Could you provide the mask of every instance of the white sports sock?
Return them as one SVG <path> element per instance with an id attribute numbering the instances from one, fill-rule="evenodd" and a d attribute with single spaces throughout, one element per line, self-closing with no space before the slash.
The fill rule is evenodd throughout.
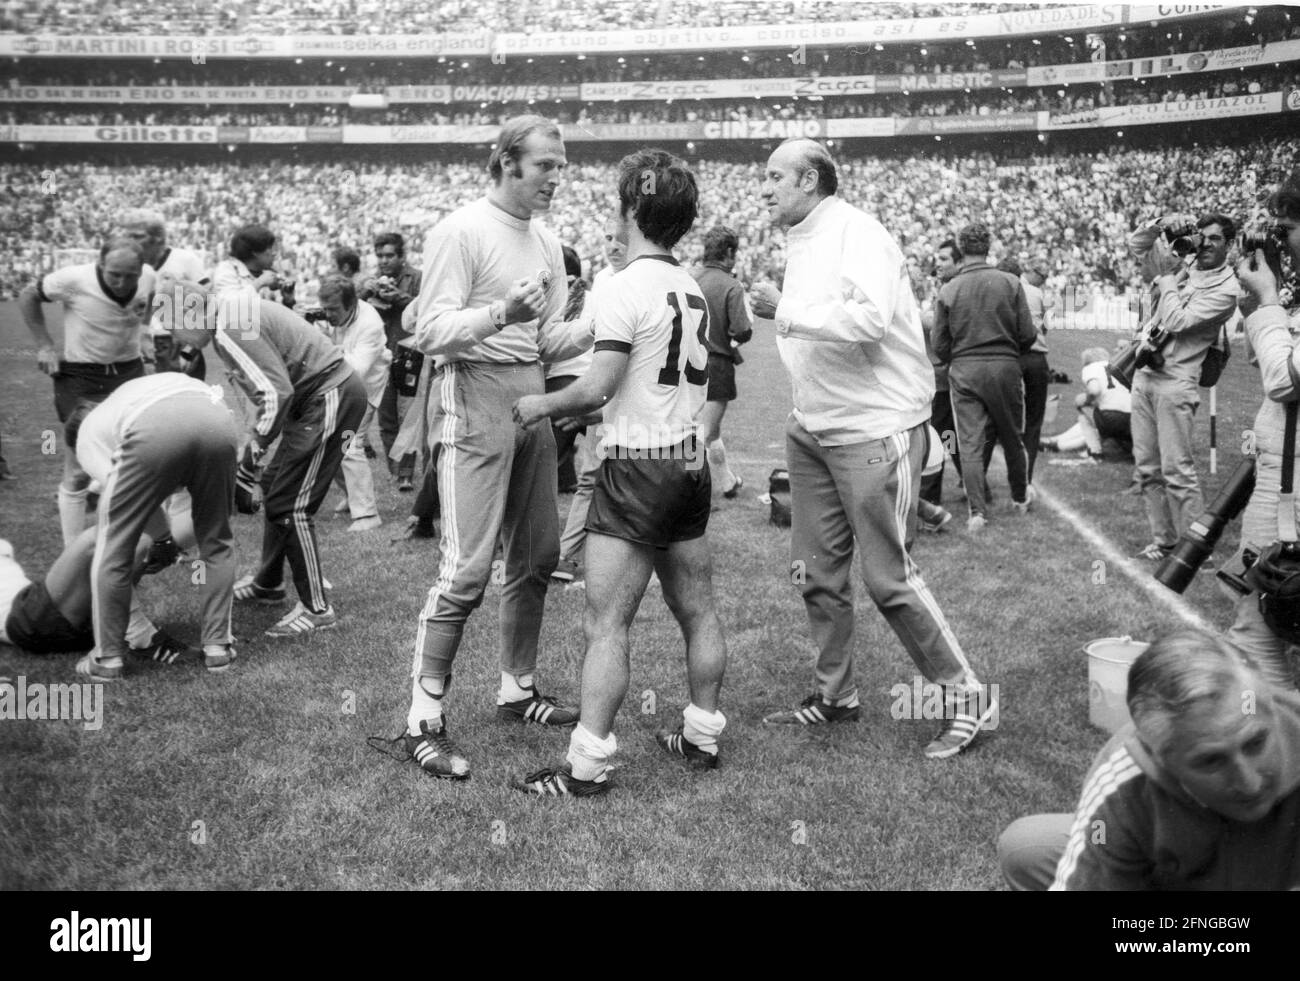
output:
<path id="1" fill-rule="evenodd" d="M 503 671 L 501 675 L 501 685 L 498 697 L 498 705 L 521 700 L 533 694 L 533 674 L 529 673 L 516 676 Z"/>
<path id="2" fill-rule="evenodd" d="M 146 647 L 158 629 L 143 611 L 134 593 L 131 600 L 130 617 L 125 635 L 125 639 L 132 648 L 140 649 Z"/>
<path id="3" fill-rule="evenodd" d="M 737 482 L 738 478 L 728 465 L 725 444 L 720 436 L 708 445 L 707 456 L 711 469 L 724 478 L 725 485 L 723 489 L 728 491 L 732 489 Z"/>
<path id="4" fill-rule="evenodd" d="M 87 489 L 69 490 L 60 484 L 58 491 L 58 508 L 64 545 L 68 545 L 80 535 L 85 528 Z"/>
<path id="5" fill-rule="evenodd" d="M 703 710 L 691 703 L 683 711 L 683 737 L 697 748 L 714 755 L 718 752 L 717 739 L 725 727 L 726 719 L 721 710 L 710 713 Z"/>
<path id="6" fill-rule="evenodd" d="M 408 716 L 408 734 L 420 735 L 420 722 L 427 720 L 436 722 L 442 715 L 442 698 L 445 693 L 445 678 L 417 677 L 412 681 L 412 701 Z"/>
<path id="7" fill-rule="evenodd" d="M 609 767 L 608 760 L 617 749 L 617 742 L 613 732 L 603 741 L 579 722 L 572 733 L 567 759 L 571 766 L 574 779 L 586 781 L 594 781 L 603 780 Z"/>

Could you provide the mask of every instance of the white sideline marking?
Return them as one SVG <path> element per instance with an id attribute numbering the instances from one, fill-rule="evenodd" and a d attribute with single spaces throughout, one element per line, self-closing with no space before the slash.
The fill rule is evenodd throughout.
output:
<path id="1" fill-rule="evenodd" d="M 1154 600 L 1174 613 L 1190 626 L 1208 632 L 1216 634 L 1221 632 L 1202 618 L 1181 596 L 1158 583 L 1146 568 L 1120 553 L 1112 543 L 1075 512 L 1044 488 L 1036 485 L 1037 501 L 1045 504 L 1072 525 L 1076 532 L 1088 542 Z"/>

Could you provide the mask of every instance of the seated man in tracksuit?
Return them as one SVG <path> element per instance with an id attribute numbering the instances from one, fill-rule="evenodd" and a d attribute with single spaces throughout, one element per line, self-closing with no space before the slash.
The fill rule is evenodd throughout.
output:
<path id="1" fill-rule="evenodd" d="M 327 597 L 313 521 L 340 466 L 347 441 L 359 430 L 367 408 L 367 392 L 340 348 L 323 336 L 321 331 L 281 305 L 261 300 L 247 288 L 213 293 L 197 285 L 172 281 L 160 284 L 160 291 L 181 313 L 182 327 L 172 330 L 178 341 L 201 347 L 212 342 L 233 381 L 245 391 L 259 411 L 236 478 L 236 505 L 242 513 L 255 513 L 257 506 L 252 494 L 265 453 L 277 437 L 281 441 L 261 480 L 265 518 L 261 563 L 258 571 L 235 584 L 235 600 L 274 604 L 285 600 L 284 567 L 287 558 L 298 595 L 298 604 L 266 633 L 272 637 L 293 637 L 334 626 L 338 619 Z"/>

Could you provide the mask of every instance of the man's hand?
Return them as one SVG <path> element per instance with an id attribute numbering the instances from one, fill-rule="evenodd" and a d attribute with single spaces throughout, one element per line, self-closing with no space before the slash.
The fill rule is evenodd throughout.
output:
<path id="1" fill-rule="evenodd" d="M 1170 245 L 1161 234 L 1154 242 L 1148 260 L 1155 277 L 1177 273 L 1182 270 L 1184 263 L 1183 258 L 1173 253 Z"/>
<path id="2" fill-rule="evenodd" d="M 59 362 L 58 356 L 53 347 L 49 346 L 42 346 L 37 353 L 37 361 L 40 371 L 52 377 L 58 376 L 59 372 L 58 362 Z"/>
<path id="3" fill-rule="evenodd" d="M 751 287 L 750 294 L 751 307 L 755 316 L 765 319 L 773 319 L 781 299 L 781 292 L 771 282 L 761 282 Z"/>
<path id="4" fill-rule="evenodd" d="M 245 462 L 241 462 L 236 474 L 235 501 L 237 511 L 242 514 L 255 514 L 260 510 L 261 502 L 256 493 L 257 489 L 258 475 L 257 469 L 249 465 Z"/>
<path id="5" fill-rule="evenodd" d="M 576 431 L 585 427 L 597 425 L 603 421 L 603 414 L 599 411 L 582 416 L 571 416 L 555 420 L 555 426 L 562 431 L 568 432 Z"/>
<path id="6" fill-rule="evenodd" d="M 529 428 L 548 415 L 545 411 L 545 396 L 539 395 L 528 395 L 522 397 L 515 402 L 512 414 L 515 422 L 525 428 Z"/>
<path id="7" fill-rule="evenodd" d="M 512 284 L 505 301 L 505 321 L 507 325 L 534 320 L 540 316 L 545 305 L 545 290 L 536 278 L 524 278 Z"/>
<path id="8" fill-rule="evenodd" d="M 1245 292 L 1239 299 L 1239 308 L 1244 318 L 1248 317 L 1261 306 L 1278 304 L 1280 302 L 1276 278 L 1267 263 L 1262 249 L 1241 259 L 1235 268 L 1236 275 Z"/>

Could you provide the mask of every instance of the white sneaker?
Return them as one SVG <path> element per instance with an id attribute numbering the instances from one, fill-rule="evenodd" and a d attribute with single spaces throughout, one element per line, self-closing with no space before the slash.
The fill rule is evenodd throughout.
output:
<path id="1" fill-rule="evenodd" d="M 365 532 L 382 526 L 382 519 L 378 514 L 355 519 L 349 526 L 349 532 Z"/>
<path id="2" fill-rule="evenodd" d="M 979 513 L 968 518 L 967 525 L 967 531 L 970 533 L 978 533 L 983 531 L 987 524 L 985 517 Z"/>
<path id="3" fill-rule="evenodd" d="M 331 605 L 321 614 L 312 613 L 300 601 L 290 613 L 265 632 L 269 637 L 294 637 L 324 629 L 328 629 L 337 626 L 337 617 Z"/>

